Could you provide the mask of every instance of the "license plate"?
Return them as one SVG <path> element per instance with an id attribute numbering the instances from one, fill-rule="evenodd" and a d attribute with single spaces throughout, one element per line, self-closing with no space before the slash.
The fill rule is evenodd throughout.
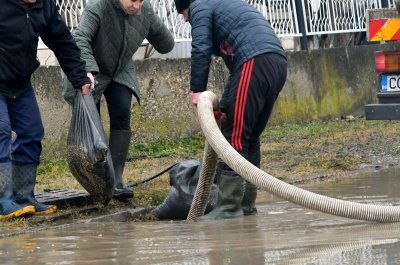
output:
<path id="1" fill-rule="evenodd" d="M 381 91 L 384 92 L 400 91 L 400 75 L 386 75 L 382 74 L 380 75 L 381 87 Z"/>

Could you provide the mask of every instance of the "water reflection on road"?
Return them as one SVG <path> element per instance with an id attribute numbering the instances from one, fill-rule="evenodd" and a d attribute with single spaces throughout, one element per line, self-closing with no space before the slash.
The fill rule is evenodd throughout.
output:
<path id="1" fill-rule="evenodd" d="M 0 264 L 6 264 L 195 264 L 335 264 L 400 264 L 400 223 L 381 224 L 347 219 L 326 214 L 303 208 L 263 192 L 257 202 L 259 215 L 231 220 L 204 222 L 104 222 L 71 225 L 27 235 L 4 238 L 0 240 Z M 337 181 L 301 186 L 308 190 L 333 197 L 365 203 L 400 205 L 400 169 L 391 169 L 377 173 L 368 173 Z"/>

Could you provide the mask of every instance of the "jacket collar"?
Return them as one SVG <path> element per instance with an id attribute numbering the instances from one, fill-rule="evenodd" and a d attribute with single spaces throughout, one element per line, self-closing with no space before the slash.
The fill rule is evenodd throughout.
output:
<path id="1" fill-rule="evenodd" d="M 37 0 L 36 3 L 30 4 L 26 4 L 21 0 L 13 0 L 10 2 L 14 2 L 17 6 L 18 4 L 21 8 L 25 8 L 26 7 L 27 9 L 38 8 L 42 8 L 43 4 L 43 0 Z"/>
<path id="2" fill-rule="evenodd" d="M 123 14 L 127 15 L 122 6 L 122 5 L 119 0 L 111 0 L 111 1 L 113 5 L 117 10 Z"/>

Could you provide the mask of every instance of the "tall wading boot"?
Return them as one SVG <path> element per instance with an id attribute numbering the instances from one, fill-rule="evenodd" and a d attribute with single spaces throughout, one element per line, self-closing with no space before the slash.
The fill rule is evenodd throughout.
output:
<path id="1" fill-rule="evenodd" d="M 20 217 L 27 217 L 32 215 L 36 212 L 34 206 L 30 205 L 23 206 L 18 204 L 14 201 L 13 191 L 12 172 L 12 167 L 11 163 L 0 163 L 0 221 L 8 220 L 13 218 Z"/>
<path id="2" fill-rule="evenodd" d="M 255 206 L 255 202 L 257 197 L 257 188 L 253 183 L 246 181 L 245 186 L 245 190 L 243 198 L 242 203 L 243 214 L 247 216 L 248 215 L 253 215 L 257 213 L 257 210 Z"/>
<path id="3" fill-rule="evenodd" d="M 109 143 L 110 149 L 114 170 L 115 175 L 114 194 L 114 198 L 119 199 L 125 199 L 132 198 L 133 194 L 132 189 L 125 187 L 123 181 L 123 173 L 126 161 L 130 143 L 131 135 L 131 131 L 125 130 L 111 130 Z"/>
<path id="4" fill-rule="evenodd" d="M 36 178 L 37 164 L 24 164 L 26 165 L 12 164 L 12 176 L 14 184 L 13 191 L 14 191 L 15 201 L 22 206 L 31 205 L 35 206 L 35 215 L 41 215 L 50 214 L 55 212 L 57 208 L 55 205 L 46 205 L 41 203 L 37 201 L 34 195 L 34 190 Z"/>
<path id="5" fill-rule="evenodd" d="M 255 204 L 257 196 L 257 187 L 252 183 L 246 180 L 245 189 L 244 195 L 242 203 L 242 208 L 245 216 L 257 214 L 257 210 Z M 250 162 L 257 167 L 260 168 L 261 155 L 260 152 L 260 143 L 259 136 L 258 138 L 251 140 L 250 143 L 248 161 Z"/>
<path id="6" fill-rule="evenodd" d="M 197 219 L 200 220 L 213 220 L 235 218 L 243 216 L 242 203 L 244 192 L 244 179 L 232 170 L 225 170 L 217 168 L 216 176 L 218 179 L 218 201 L 216 207 L 209 213 Z"/>

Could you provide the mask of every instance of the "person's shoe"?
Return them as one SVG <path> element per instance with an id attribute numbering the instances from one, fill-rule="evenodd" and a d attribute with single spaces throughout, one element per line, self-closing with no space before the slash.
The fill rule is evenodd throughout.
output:
<path id="1" fill-rule="evenodd" d="M 35 215 L 46 215 L 54 213 L 58 208 L 54 205 L 46 205 L 41 203 L 37 201 L 34 195 L 34 190 L 36 177 L 37 164 L 28 164 L 24 165 L 14 164 L 12 166 L 12 177 L 14 185 L 13 190 L 15 201 L 20 205 L 24 207 L 29 205 L 33 205 L 35 209 Z"/>
<path id="2" fill-rule="evenodd" d="M 34 206 L 30 205 L 22 206 L 18 204 L 14 201 L 13 195 L 12 184 L 12 172 L 11 174 L 12 167 L 11 163 L 0 163 L 0 221 L 10 220 L 11 219 L 21 217 L 27 217 L 32 216 L 35 212 Z"/>
<path id="3" fill-rule="evenodd" d="M 118 187 L 114 188 L 114 194 L 113 196 L 115 199 L 124 200 L 128 199 L 133 198 L 133 191 L 129 188 L 125 187 L 121 188 L 116 188 Z"/>
<path id="4" fill-rule="evenodd" d="M 0 204 L 0 209 L 1 207 L 0 214 L 0 221 L 5 221 L 21 217 L 29 217 L 35 214 L 35 210 L 34 206 L 30 205 L 28 206 L 22 207 L 14 202 L 11 202 L 11 204 L 7 206 L 4 206 L 1 201 Z"/>

